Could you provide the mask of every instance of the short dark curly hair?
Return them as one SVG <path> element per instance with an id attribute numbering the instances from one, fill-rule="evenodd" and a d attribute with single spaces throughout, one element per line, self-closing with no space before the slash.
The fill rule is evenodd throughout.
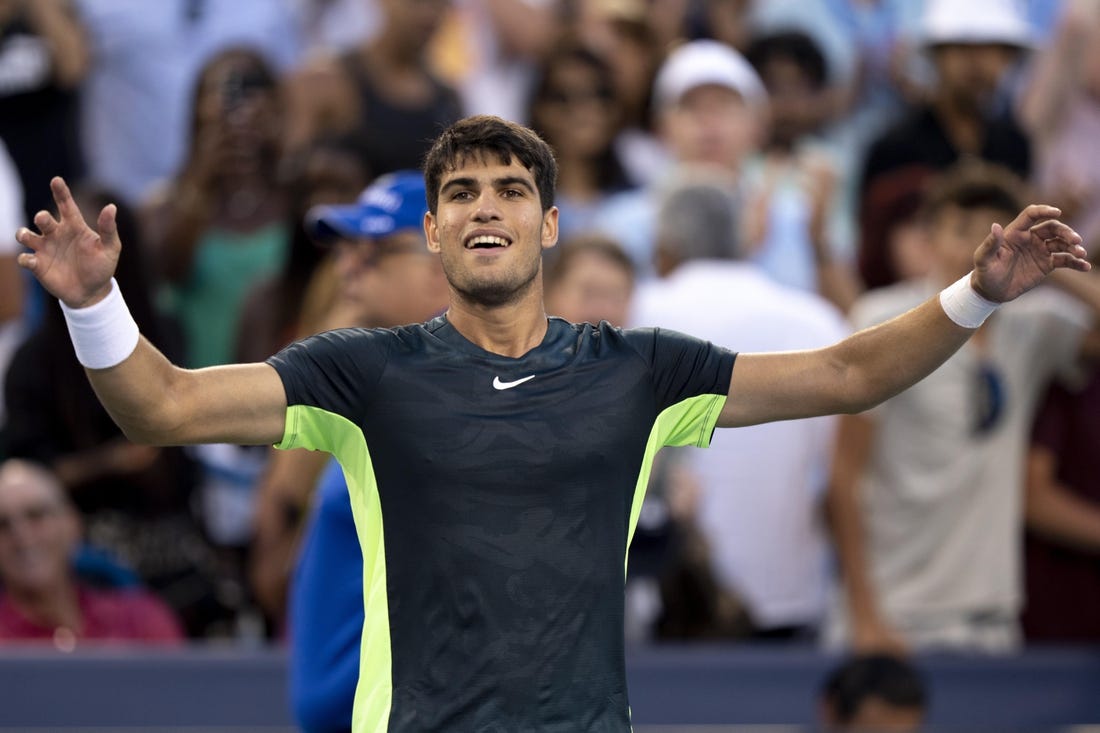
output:
<path id="1" fill-rule="evenodd" d="M 425 157 L 423 166 L 429 211 L 436 214 L 441 182 L 445 172 L 452 171 L 472 157 L 491 156 L 505 165 L 516 159 L 533 174 L 543 212 L 553 207 L 557 176 L 557 164 L 552 150 L 547 143 L 532 130 L 519 124 L 492 115 L 476 115 L 459 120 L 443 131 L 435 141 Z"/>

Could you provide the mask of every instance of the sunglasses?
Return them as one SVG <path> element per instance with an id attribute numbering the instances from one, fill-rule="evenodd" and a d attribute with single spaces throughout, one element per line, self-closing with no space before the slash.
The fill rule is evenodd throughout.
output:
<path id="1" fill-rule="evenodd" d="M 979 364 L 973 378 L 974 382 L 973 397 L 974 418 L 971 432 L 975 435 L 985 435 L 992 431 L 1001 421 L 1004 415 L 1007 399 L 1003 376 L 999 369 L 984 361 Z"/>

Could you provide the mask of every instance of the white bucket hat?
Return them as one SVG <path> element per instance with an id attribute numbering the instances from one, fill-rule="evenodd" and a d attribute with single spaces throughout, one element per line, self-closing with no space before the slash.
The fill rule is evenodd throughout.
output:
<path id="1" fill-rule="evenodd" d="M 927 0 L 921 27 L 921 41 L 926 47 L 947 44 L 1001 44 L 1026 49 L 1033 48 L 1036 40 L 1032 29 L 1014 0 Z"/>

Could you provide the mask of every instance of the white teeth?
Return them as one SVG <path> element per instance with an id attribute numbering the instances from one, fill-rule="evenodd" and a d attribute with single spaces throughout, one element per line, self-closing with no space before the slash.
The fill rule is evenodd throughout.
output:
<path id="1" fill-rule="evenodd" d="M 466 242 L 465 248 L 470 249 L 480 246 L 487 246 L 494 247 L 496 246 L 505 247 L 509 246 L 509 242 L 505 239 L 501 237 L 488 235 L 481 235 L 473 238 Z"/>

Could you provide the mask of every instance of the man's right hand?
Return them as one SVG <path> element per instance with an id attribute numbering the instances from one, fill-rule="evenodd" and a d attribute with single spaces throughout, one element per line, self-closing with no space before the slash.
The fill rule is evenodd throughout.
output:
<path id="1" fill-rule="evenodd" d="M 49 212 L 41 211 L 34 216 L 34 224 L 42 234 L 36 234 L 25 227 L 18 230 L 16 240 L 32 251 L 22 253 L 17 257 L 18 264 L 31 272 L 48 292 L 72 308 L 87 307 L 103 299 L 110 291 L 110 280 L 115 271 L 121 248 L 115 220 L 116 208 L 113 204 L 104 207 L 97 217 L 96 232 L 88 225 L 63 179 L 56 177 L 49 182 L 59 215 L 56 220 Z"/>

